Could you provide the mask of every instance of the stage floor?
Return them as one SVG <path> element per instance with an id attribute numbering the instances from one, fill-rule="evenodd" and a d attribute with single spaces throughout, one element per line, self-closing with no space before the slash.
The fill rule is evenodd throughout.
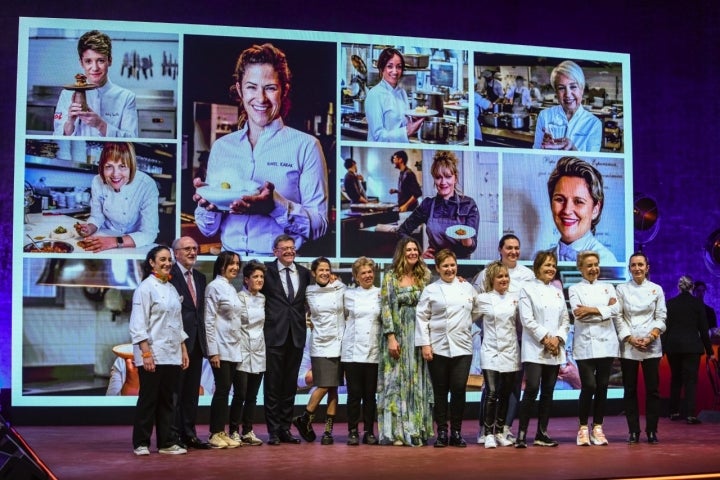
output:
<path id="1" fill-rule="evenodd" d="M 532 478 L 559 480 L 563 479 L 652 478 L 671 476 L 678 478 L 720 478 L 720 424 L 693 425 L 661 419 L 658 445 L 649 445 L 643 433 L 640 445 L 626 445 L 627 429 L 624 417 L 614 416 L 605 419 L 604 428 L 610 444 L 603 447 L 579 447 L 574 444 L 578 421 L 571 417 L 551 419 L 549 433 L 561 443 L 558 448 L 529 447 L 523 450 L 508 447 L 491 450 L 475 443 L 478 426 L 476 420 L 465 420 L 463 434 L 469 445 L 466 449 L 453 448 L 373 446 L 362 445 L 354 447 L 346 446 L 347 424 L 336 424 L 335 445 L 321 446 L 319 440 L 311 444 L 247 447 L 230 450 L 191 450 L 187 455 L 173 456 L 159 455 L 153 447 L 149 457 L 134 457 L 131 445 L 131 426 L 110 426 L 14 427 L 58 479 L 93 480 L 179 478 L 217 479 L 224 478 L 242 478 L 248 480 L 291 478 L 324 479 L 428 479 L 507 479 Z M 199 425 L 198 432 L 202 438 L 207 439 L 207 425 Z M 264 426 L 258 426 L 256 432 L 263 440 L 267 439 Z M 314 430 L 321 431 L 324 424 L 317 423 Z M 534 434 L 534 419 L 529 427 Z"/>

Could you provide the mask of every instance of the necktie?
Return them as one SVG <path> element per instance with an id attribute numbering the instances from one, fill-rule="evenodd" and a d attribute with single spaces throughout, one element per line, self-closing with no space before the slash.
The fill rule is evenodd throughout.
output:
<path id="1" fill-rule="evenodd" d="M 196 293 L 193 281 L 192 273 L 189 269 L 185 274 L 188 287 L 189 290 L 193 301 L 193 304 L 197 306 L 197 300 Z"/>
<path id="2" fill-rule="evenodd" d="M 291 274 L 291 270 L 288 266 L 285 269 L 286 276 L 287 296 L 287 297 L 290 302 L 292 302 L 294 298 L 294 287 L 292 281 Z"/>

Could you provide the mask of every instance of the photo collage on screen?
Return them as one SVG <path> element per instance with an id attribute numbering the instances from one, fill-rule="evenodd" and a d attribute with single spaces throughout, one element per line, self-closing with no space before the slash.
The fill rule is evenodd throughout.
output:
<path id="1" fill-rule="evenodd" d="M 127 371 L 129 334 L 127 327 L 133 292 L 142 279 L 141 264 L 150 248 L 190 235 L 199 244 L 199 268 L 210 280 L 214 259 L 223 249 L 237 252 L 243 260 L 273 261 L 272 240 L 284 232 L 295 240 L 299 262 L 306 265 L 319 256 L 328 257 L 345 284 L 353 284 L 350 266 L 361 255 L 377 261 L 376 285 L 391 262 L 396 243 L 403 236 L 414 236 L 432 270 L 434 254 L 447 247 L 457 255 L 460 275 L 471 280 L 486 264 L 498 258 L 498 239 L 509 232 L 521 238 L 521 264 L 530 265 L 537 250 L 555 249 L 560 260 L 559 279 L 565 289 L 580 279 L 574 264 L 577 251 L 591 249 L 600 252 L 603 278 L 617 283 L 626 279 L 625 261 L 632 249 L 632 177 L 629 59 L 625 54 L 413 38 L 249 28 L 56 19 L 24 18 L 20 22 L 18 105 L 26 107 L 17 122 L 15 193 L 14 274 L 14 325 L 13 351 L 22 355 L 14 365 L 13 395 L 32 405 L 34 397 L 120 395 L 108 389 L 108 378 Z M 258 68 L 251 56 L 276 59 L 273 68 Z M 212 389 L 212 375 L 208 373 L 207 397 Z"/>

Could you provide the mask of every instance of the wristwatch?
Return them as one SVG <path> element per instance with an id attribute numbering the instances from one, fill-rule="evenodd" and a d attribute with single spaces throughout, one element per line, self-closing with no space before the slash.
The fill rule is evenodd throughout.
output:
<path id="1" fill-rule="evenodd" d="M 121 236 L 117 236 L 119 237 L 116 237 L 117 244 L 117 248 L 119 249 L 123 248 L 123 237 Z"/>

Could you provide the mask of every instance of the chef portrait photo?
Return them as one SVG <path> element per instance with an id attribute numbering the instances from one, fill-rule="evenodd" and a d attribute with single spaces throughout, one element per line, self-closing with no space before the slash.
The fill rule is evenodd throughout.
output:
<path id="1" fill-rule="evenodd" d="M 335 93 L 332 80 L 335 67 L 333 45 L 283 40 L 188 36 L 185 40 L 185 128 L 191 143 L 187 151 L 193 152 L 182 172 L 183 191 L 190 195 L 183 197 L 183 235 L 191 235 L 199 244 L 201 253 L 228 249 L 243 256 L 272 256 L 273 241 L 278 235 L 287 234 L 293 238 L 299 256 L 334 256 L 335 248 L 328 213 L 336 192 L 334 179 L 338 175 L 335 160 Z M 222 52 L 221 61 L 207 62 L 208 51 Z"/>
<path id="2" fill-rule="evenodd" d="M 175 139 L 177 134 L 177 91 L 179 68 L 177 34 L 101 30 L 90 28 L 82 30 L 47 28 L 32 28 L 28 42 L 28 56 L 31 60 L 27 68 L 27 104 L 26 117 L 27 133 L 68 137 L 148 138 Z"/>
<path id="3" fill-rule="evenodd" d="M 342 93 L 340 111 L 341 132 L 343 140 L 365 140 L 369 142 L 468 144 L 467 51 L 461 50 L 432 48 L 409 45 L 389 45 L 343 44 L 341 48 L 340 61 L 342 72 L 339 82 Z"/>
<path id="4" fill-rule="evenodd" d="M 578 252 L 588 250 L 598 252 L 602 266 L 612 266 L 618 264 L 618 260 L 626 257 L 628 245 L 626 224 L 633 208 L 625 208 L 629 201 L 626 197 L 628 190 L 625 184 L 625 161 L 619 158 L 595 158 L 567 156 L 541 156 L 517 154 L 506 154 L 503 158 L 503 228 L 512 231 L 523 239 L 522 260 L 528 260 L 535 251 L 552 249 L 558 257 L 558 262 L 576 262 Z"/>
<path id="5" fill-rule="evenodd" d="M 422 248 L 423 258 L 432 259 L 435 253 L 444 248 L 450 248 L 461 261 L 493 258 L 496 253 L 495 246 L 499 226 L 498 211 L 498 154 L 492 153 L 436 149 L 408 149 L 400 151 L 384 148 L 342 147 L 341 152 L 352 156 L 357 171 L 362 173 L 365 182 L 368 202 L 364 203 L 341 202 L 340 210 L 341 228 L 341 256 L 346 257 L 365 255 L 375 258 L 392 258 L 392 250 L 398 239 L 404 236 L 413 237 Z M 397 194 L 398 175 L 413 175 L 417 180 L 419 197 L 411 208 L 404 210 Z M 398 172 L 397 165 L 404 169 Z"/>
<path id="6" fill-rule="evenodd" d="M 624 120 L 623 114 L 625 74 L 620 63 L 603 61 L 600 57 L 596 59 L 572 59 L 489 53 L 475 53 L 476 90 L 483 100 L 476 100 L 476 115 L 481 131 L 474 137 L 482 140 L 484 146 L 587 152 L 623 152 Z"/>

